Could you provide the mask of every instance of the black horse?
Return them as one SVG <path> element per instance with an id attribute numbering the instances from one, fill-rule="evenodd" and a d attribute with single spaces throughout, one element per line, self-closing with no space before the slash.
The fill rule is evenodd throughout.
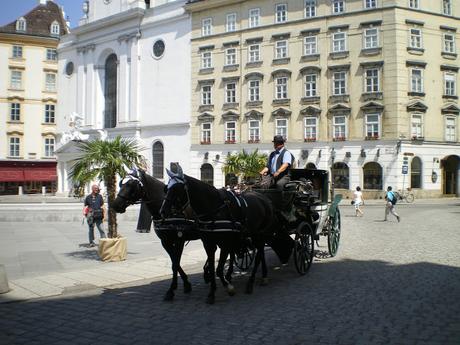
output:
<path id="1" fill-rule="evenodd" d="M 191 213 L 194 220 L 198 221 L 202 239 L 207 255 L 211 281 L 210 291 L 207 298 L 208 303 L 214 303 L 216 286 L 215 275 L 220 275 L 222 280 L 223 265 L 228 254 L 234 253 L 241 244 L 242 235 L 250 237 L 256 250 L 256 254 L 254 266 L 246 288 L 247 294 L 252 292 L 256 274 L 259 264 L 262 264 L 262 272 L 263 282 L 266 282 L 267 272 L 264 253 L 264 248 L 268 238 L 273 236 L 273 229 L 276 222 L 271 201 L 263 195 L 255 192 L 246 192 L 243 197 L 239 197 L 223 189 L 219 190 L 214 187 L 187 175 L 177 176 L 175 183 L 169 183 L 164 203 L 160 211 L 162 217 L 169 217 L 172 208 L 181 209 L 187 213 Z M 223 222 L 227 228 L 229 224 L 242 223 L 242 231 L 235 229 L 219 229 L 219 222 Z M 214 270 L 215 252 L 218 245 L 221 249 L 221 254 L 217 270 Z"/>
<path id="2" fill-rule="evenodd" d="M 147 174 L 142 170 L 134 170 L 124 178 L 120 183 L 120 190 L 116 198 L 110 205 L 117 213 L 124 213 L 127 207 L 138 202 L 144 202 L 151 214 L 153 219 L 157 220 L 161 218 L 159 212 L 162 205 L 165 194 L 166 185 L 160 181 Z M 179 236 L 176 231 L 162 231 L 155 228 L 155 232 L 160 239 L 163 247 L 167 252 L 172 262 L 172 282 L 164 297 L 164 300 L 172 300 L 174 296 L 174 292 L 177 288 L 177 273 L 179 273 L 183 281 L 184 287 L 184 293 L 190 293 L 192 289 L 191 283 L 189 281 L 188 277 L 180 265 L 180 261 L 186 241 L 200 239 L 199 232 L 185 232 Z"/>

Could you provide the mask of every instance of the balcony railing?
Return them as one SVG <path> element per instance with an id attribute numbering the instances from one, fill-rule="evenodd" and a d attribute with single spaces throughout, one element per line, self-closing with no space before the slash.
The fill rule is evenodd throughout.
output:
<path id="1" fill-rule="evenodd" d="M 316 140 L 316 137 L 306 137 L 305 139 L 304 137 L 304 142 L 316 142 L 317 138 Z"/>
<path id="2" fill-rule="evenodd" d="M 365 137 L 365 140 L 377 140 L 379 139 L 379 135 L 377 134 L 373 135 L 369 135 Z"/>
<path id="3" fill-rule="evenodd" d="M 209 145 L 211 144 L 211 140 L 209 139 L 205 139 L 207 140 L 201 140 L 200 144 L 205 145 Z"/>
<path id="4" fill-rule="evenodd" d="M 334 136 L 333 141 L 345 141 L 346 139 L 346 137 L 344 136 L 338 136 L 336 137 L 335 138 Z"/>
<path id="5" fill-rule="evenodd" d="M 253 144 L 261 142 L 260 141 L 260 139 L 249 139 L 248 142 L 249 144 Z"/>
<path id="6" fill-rule="evenodd" d="M 230 140 L 225 140 L 225 144 L 235 144 L 236 142 L 236 140 L 234 139 L 228 139 Z"/>

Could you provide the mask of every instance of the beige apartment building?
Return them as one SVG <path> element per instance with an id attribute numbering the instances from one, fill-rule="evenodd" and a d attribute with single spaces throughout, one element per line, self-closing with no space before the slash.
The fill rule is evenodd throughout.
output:
<path id="1" fill-rule="evenodd" d="M 0 194 L 6 194 L 54 192 L 56 188 L 56 160 L 54 154 L 56 131 L 57 80 L 58 66 L 57 47 L 60 37 L 67 32 L 67 26 L 61 10 L 57 4 L 51 1 L 39 0 L 35 8 L 11 23 L 0 27 L 0 98 Z"/>
<path id="2" fill-rule="evenodd" d="M 397 189 L 411 187 L 418 196 L 460 195 L 460 133 L 458 93 L 458 44 L 460 36 L 460 2 L 451 0 L 193 0 L 185 6 L 192 14 L 192 139 L 191 166 L 194 174 L 219 186 L 226 184 L 222 171 L 222 163 L 228 153 L 244 149 L 271 152 L 273 135 L 280 134 L 287 138 L 287 148 L 296 156 L 297 166 L 331 170 L 336 189 L 349 193 L 360 185 L 369 196 L 379 197 L 389 184 Z"/>

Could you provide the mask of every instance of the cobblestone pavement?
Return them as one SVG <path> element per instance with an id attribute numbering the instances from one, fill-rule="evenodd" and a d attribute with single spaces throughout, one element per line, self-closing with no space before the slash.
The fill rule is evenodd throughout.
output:
<path id="1" fill-rule="evenodd" d="M 229 297 L 219 287 L 215 306 L 204 304 L 207 288 L 203 282 L 199 267 L 189 267 L 186 271 L 197 273 L 191 276 L 194 290 L 190 296 L 178 291 L 174 302 L 162 302 L 162 296 L 168 285 L 168 280 L 154 282 L 146 281 L 134 285 L 88 291 L 26 302 L 0 305 L 0 344 L 153 344 L 365 344 L 441 344 L 460 345 L 460 230 L 460 204 L 456 202 L 448 205 L 397 205 L 402 219 L 400 224 L 393 219 L 383 223 L 383 207 L 366 207 L 364 218 L 355 218 L 351 207 L 342 207 L 343 232 L 340 251 L 335 259 L 325 256 L 326 240 L 321 239 L 316 258 L 309 273 L 304 277 L 297 276 L 292 263 L 280 268 L 275 257 L 270 256 L 269 286 L 256 286 L 253 296 L 242 293 L 245 277 L 236 277 L 237 296 Z"/>

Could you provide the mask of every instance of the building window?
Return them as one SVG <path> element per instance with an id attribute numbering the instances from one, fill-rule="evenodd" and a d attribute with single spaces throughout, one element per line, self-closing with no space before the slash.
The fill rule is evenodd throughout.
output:
<path id="1" fill-rule="evenodd" d="M 51 26 L 50 31 L 51 35 L 55 36 L 59 36 L 60 34 L 60 27 L 59 23 L 56 22 L 56 21 L 51 24 Z"/>
<path id="2" fill-rule="evenodd" d="M 375 8 L 377 7 L 377 0 L 364 0 L 364 4 L 366 9 Z"/>
<path id="3" fill-rule="evenodd" d="M 11 73 L 10 87 L 13 89 L 22 89 L 22 71 L 16 70 L 12 70 Z"/>
<path id="4" fill-rule="evenodd" d="M 338 141 L 342 141 L 346 139 L 346 118 L 343 114 L 339 116 L 334 116 L 333 119 L 333 139 Z"/>
<path id="5" fill-rule="evenodd" d="M 422 188 L 422 162 L 420 158 L 418 157 L 414 157 L 411 162 L 411 188 Z"/>
<path id="6" fill-rule="evenodd" d="M 230 122 L 226 122 L 225 127 L 225 143 L 235 143 L 236 141 L 236 122 L 232 121 L 228 121 Z"/>
<path id="7" fill-rule="evenodd" d="M 249 101 L 253 102 L 260 101 L 260 80 L 250 80 L 249 83 Z"/>
<path id="8" fill-rule="evenodd" d="M 349 189 L 349 169 L 348 165 L 342 162 L 338 162 L 333 164 L 332 170 L 332 174 L 333 178 L 334 188 L 341 189 Z"/>
<path id="9" fill-rule="evenodd" d="M 282 23 L 287 21 L 287 4 L 277 4 L 275 10 L 275 22 L 278 23 Z"/>
<path id="10" fill-rule="evenodd" d="M 411 69 L 411 92 L 423 93 L 423 73 L 421 69 L 417 69 L 413 68 L 415 69 Z"/>
<path id="11" fill-rule="evenodd" d="M 316 15 L 316 9 L 317 3 L 316 5 L 316 0 L 305 0 L 305 17 L 308 18 L 315 17 Z"/>
<path id="12" fill-rule="evenodd" d="M 447 53 L 455 53 L 456 49 L 455 44 L 455 35 L 453 34 L 444 34 L 443 37 L 443 51 Z"/>
<path id="13" fill-rule="evenodd" d="M 254 8 L 256 9 L 250 9 L 249 12 L 249 27 L 251 28 L 258 27 L 260 24 L 260 9 L 258 8 Z"/>
<path id="14" fill-rule="evenodd" d="M 379 69 L 375 68 L 371 68 L 373 69 L 366 69 L 365 72 L 365 92 L 368 93 L 378 92 L 380 91 L 379 74 Z"/>
<path id="15" fill-rule="evenodd" d="M 316 141 L 317 139 L 317 118 L 315 117 L 309 116 L 311 117 L 305 117 L 304 120 L 304 141 Z"/>
<path id="16" fill-rule="evenodd" d="M 260 45 L 258 44 L 254 44 L 256 45 L 250 45 L 249 48 L 249 54 L 248 61 L 251 62 L 259 62 L 260 60 Z"/>
<path id="17" fill-rule="evenodd" d="M 201 130 L 201 144 L 210 144 L 211 142 L 211 123 L 202 123 Z"/>
<path id="18" fill-rule="evenodd" d="M 444 95 L 449 96 L 456 96 L 456 75 L 454 74 L 446 73 L 444 76 Z"/>
<path id="19" fill-rule="evenodd" d="M 18 31 L 25 32 L 27 27 L 26 22 L 26 20 L 22 17 L 18 19 L 16 23 L 16 30 Z"/>
<path id="20" fill-rule="evenodd" d="M 201 57 L 201 68 L 203 69 L 212 68 L 212 52 L 208 51 L 204 51 L 206 52 L 202 52 Z"/>
<path id="21" fill-rule="evenodd" d="M 227 83 L 225 86 L 225 102 L 228 103 L 236 103 L 236 83 Z"/>
<path id="22" fill-rule="evenodd" d="M 410 30 L 410 39 L 409 43 L 411 48 L 421 49 L 422 47 L 422 29 L 412 28 Z"/>
<path id="23" fill-rule="evenodd" d="M 225 52 L 225 65 L 227 66 L 236 65 L 237 63 L 237 49 L 235 48 L 227 48 Z"/>
<path id="24" fill-rule="evenodd" d="M 249 123 L 248 128 L 249 126 L 249 142 L 252 143 L 258 143 L 260 140 L 260 121 L 256 120 L 250 120 Z"/>
<path id="25" fill-rule="evenodd" d="M 304 55 L 312 55 L 317 54 L 318 50 L 317 41 L 317 37 L 316 35 L 312 35 L 310 36 L 306 36 L 304 39 Z"/>
<path id="26" fill-rule="evenodd" d="M 445 140 L 451 142 L 456 141 L 456 121 L 455 117 L 446 117 L 445 128 Z"/>
<path id="27" fill-rule="evenodd" d="M 410 8 L 419 9 L 419 0 L 409 0 L 409 6 Z"/>
<path id="28" fill-rule="evenodd" d="M 14 45 L 12 49 L 12 58 L 18 59 L 23 58 L 23 47 L 21 46 Z"/>
<path id="29" fill-rule="evenodd" d="M 317 74 L 309 74 L 305 75 L 305 97 L 316 97 L 317 95 Z"/>
<path id="30" fill-rule="evenodd" d="M 285 40 L 281 41 L 277 41 L 275 44 L 275 59 L 280 59 L 287 58 L 288 56 L 288 42 Z"/>
<path id="31" fill-rule="evenodd" d="M 287 99 L 288 97 L 287 83 L 288 79 L 287 77 L 279 77 L 275 79 L 275 98 L 278 99 Z"/>
<path id="32" fill-rule="evenodd" d="M 332 40 L 333 38 L 333 42 L 332 51 L 335 52 L 342 52 L 346 51 L 346 33 L 344 32 L 335 32 L 337 33 L 333 33 Z"/>
<path id="33" fill-rule="evenodd" d="M 377 48 L 379 46 L 378 33 L 378 29 L 376 28 L 369 28 L 364 30 L 364 48 L 367 49 Z"/>
<path id="34" fill-rule="evenodd" d="M 212 18 L 207 18 L 202 20 L 202 36 L 208 36 L 212 34 Z"/>
<path id="35" fill-rule="evenodd" d="M 152 151 L 152 176 L 158 179 L 163 179 L 164 175 L 164 147 L 162 143 L 158 141 L 153 144 Z"/>
<path id="36" fill-rule="evenodd" d="M 211 164 L 207 163 L 206 163 L 202 165 L 200 169 L 200 177 L 201 181 L 213 186 L 214 182 L 213 183 L 214 177 L 214 170 Z"/>
<path id="37" fill-rule="evenodd" d="M 340 71 L 338 72 L 334 72 L 333 75 L 333 95 L 345 95 L 346 93 L 346 72 L 344 71 Z"/>
<path id="38" fill-rule="evenodd" d="M 10 106 L 10 121 L 20 121 L 21 117 L 21 104 L 19 103 L 11 103 Z"/>
<path id="39" fill-rule="evenodd" d="M 452 1 L 450 0 L 443 0 L 443 14 L 448 15 L 452 15 Z"/>
<path id="40" fill-rule="evenodd" d="M 12 157 L 20 157 L 20 138 L 18 137 L 10 137 L 9 142 L 9 156 Z"/>
<path id="41" fill-rule="evenodd" d="M 382 185 L 383 180 L 382 175 L 382 168 L 380 164 L 375 162 L 367 162 L 363 167 L 363 177 L 364 183 L 363 185 L 364 189 L 375 190 L 382 190 Z"/>
<path id="42" fill-rule="evenodd" d="M 380 115 L 378 114 L 366 114 L 366 139 L 370 140 L 374 139 L 378 139 L 380 136 Z"/>
<path id="43" fill-rule="evenodd" d="M 44 141 L 44 151 L 45 157 L 53 157 L 54 155 L 55 143 L 55 139 L 53 138 L 45 138 Z"/>
<path id="44" fill-rule="evenodd" d="M 423 118 L 421 114 L 412 114 L 411 119 L 411 137 L 412 139 L 423 138 Z"/>
<path id="45" fill-rule="evenodd" d="M 283 136 L 284 139 L 287 140 L 288 134 L 288 120 L 286 119 L 276 119 L 275 126 L 275 135 L 279 135 Z"/>
<path id="46" fill-rule="evenodd" d="M 345 10 L 345 1 L 343 0 L 333 0 L 332 6 L 332 10 L 333 14 L 339 14 L 344 12 Z"/>
<path id="47" fill-rule="evenodd" d="M 118 91 L 117 87 L 118 71 L 118 60 L 116 54 L 112 54 L 107 57 L 104 70 L 105 72 L 105 76 L 104 95 L 105 99 L 104 122 L 104 128 L 115 128 L 117 123 L 117 95 Z"/>
<path id="48" fill-rule="evenodd" d="M 204 105 L 211 105 L 212 103 L 212 86 L 210 85 L 203 85 L 201 89 L 201 104 Z"/>
<path id="49" fill-rule="evenodd" d="M 236 26 L 237 14 L 235 13 L 230 13 L 232 14 L 227 14 L 226 19 L 226 32 L 231 32 L 236 31 Z"/>
<path id="50" fill-rule="evenodd" d="M 45 106 L 45 110 L 44 123 L 55 123 L 55 105 L 53 104 L 46 104 Z"/>
<path id="51" fill-rule="evenodd" d="M 48 48 L 46 51 L 46 60 L 49 61 L 57 61 L 57 50 L 55 49 Z"/>
<path id="52" fill-rule="evenodd" d="M 45 86 L 45 90 L 49 92 L 55 92 L 56 90 L 56 74 L 52 73 L 46 73 L 45 80 L 46 78 Z"/>

